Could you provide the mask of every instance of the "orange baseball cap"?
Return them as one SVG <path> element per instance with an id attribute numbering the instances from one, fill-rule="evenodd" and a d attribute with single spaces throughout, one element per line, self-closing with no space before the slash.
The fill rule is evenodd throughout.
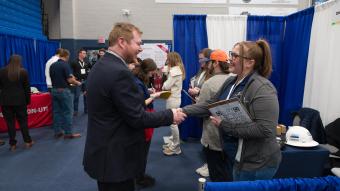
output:
<path id="1" fill-rule="evenodd" d="M 216 50 L 215 50 L 211 53 L 210 58 L 210 60 L 220 61 L 222 62 L 226 62 L 230 59 L 229 58 L 226 52 L 222 50 L 218 49 Z"/>

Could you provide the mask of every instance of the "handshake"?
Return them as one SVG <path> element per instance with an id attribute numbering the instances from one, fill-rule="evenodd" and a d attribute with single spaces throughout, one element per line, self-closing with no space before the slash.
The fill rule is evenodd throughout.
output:
<path id="1" fill-rule="evenodd" d="M 183 111 L 181 108 L 176 108 L 178 109 L 171 109 L 173 113 L 173 124 L 176 124 L 177 125 L 183 122 L 187 116 Z"/>

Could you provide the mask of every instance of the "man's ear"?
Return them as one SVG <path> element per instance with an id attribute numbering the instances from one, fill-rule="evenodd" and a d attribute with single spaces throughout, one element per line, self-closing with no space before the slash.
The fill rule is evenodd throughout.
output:
<path id="1" fill-rule="evenodd" d="M 126 41 L 123 37 L 119 37 L 117 41 L 117 43 L 120 48 L 124 48 L 125 47 Z"/>

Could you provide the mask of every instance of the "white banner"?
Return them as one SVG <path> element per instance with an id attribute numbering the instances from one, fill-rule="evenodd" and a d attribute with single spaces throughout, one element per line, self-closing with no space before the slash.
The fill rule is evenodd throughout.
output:
<path id="1" fill-rule="evenodd" d="M 275 5 L 279 4 L 288 5 L 298 5 L 298 0 L 230 0 L 229 3 L 232 4 L 258 4 Z"/>
<path id="2" fill-rule="evenodd" d="M 226 0 L 155 0 L 156 3 L 175 3 L 184 4 L 182 3 L 191 4 L 198 4 L 202 3 L 207 4 L 226 4 Z"/>
<path id="3" fill-rule="evenodd" d="M 154 60 L 157 65 L 158 68 L 162 68 L 165 64 L 167 58 L 167 54 L 169 50 L 168 46 L 164 43 L 146 43 L 142 45 L 143 52 L 142 50 L 142 52 L 138 54 L 138 57 L 142 59 L 150 58 Z"/>
<path id="4" fill-rule="evenodd" d="M 229 15 L 240 15 L 242 12 L 243 14 L 248 12 L 249 13 L 252 15 L 260 15 L 279 16 L 285 16 L 296 12 L 299 10 L 296 8 L 283 8 L 265 7 L 230 7 L 229 10 Z"/>
<path id="5" fill-rule="evenodd" d="M 340 23 L 340 3 L 335 3 L 332 14 L 333 14 L 332 21 L 332 25 L 339 25 Z"/>

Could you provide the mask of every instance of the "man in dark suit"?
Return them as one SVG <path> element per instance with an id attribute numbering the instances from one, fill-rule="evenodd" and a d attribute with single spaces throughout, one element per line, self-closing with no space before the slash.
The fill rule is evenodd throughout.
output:
<path id="1" fill-rule="evenodd" d="M 127 63 L 131 63 L 136 58 L 138 53 L 142 51 L 141 46 L 141 31 L 133 25 L 128 23 L 117 23 L 114 27 L 109 36 L 109 47 L 106 53 L 92 69 L 87 81 L 88 121 L 88 128 L 83 163 L 85 171 L 93 178 L 97 180 L 99 191 L 134 191 L 134 178 L 143 171 L 145 163 L 144 150 L 145 145 L 144 128 L 168 125 L 182 122 L 186 116 L 182 113 L 174 109 L 151 113 L 146 112 L 143 107 L 145 103 L 144 97 L 139 91 L 138 87 L 134 81 L 134 77 L 127 67 Z"/>

